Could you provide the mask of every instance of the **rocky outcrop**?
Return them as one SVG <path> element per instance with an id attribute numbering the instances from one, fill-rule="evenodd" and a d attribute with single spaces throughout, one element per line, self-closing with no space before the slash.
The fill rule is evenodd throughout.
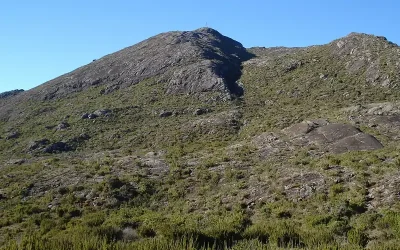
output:
<path id="1" fill-rule="evenodd" d="M 228 95 L 238 95 L 242 94 L 241 88 L 237 86 L 236 81 L 241 75 L 241 62 L 252 57 L 240 43 L 222 35 L 215 30 L 208 28 L 202 28 L 194 31 L 184 32 L 168 32 L 157 35 L 135 45 L 106 56 L 76 70 L 48 82 L 33 90 L 37 99 L 49 99 L 61 97 L 95 86 L 102 86 L 101 94 L 106 94 L 121 88 L 127 87 L 150 78 L 166 84 L 166 92 L 171 94 L 180 93 L 190 93 L 190 94 L 213 91 Z"/>
<path id="2" fill-rule="evenodd" d="M 371 135 L 364 133 L 360 130 L 352 125 L 346 124 L 334 123 L 330 124 L 326 121 L 322 120 L 318 120 L 314 121 L 305 121 L 301 123 L 295 124 L 283 130 L 284 133 L 295 141 L 305 144 L 312 144 L 321 146 L 324 149 L 334 153 L 342 153 L 350 151 L 356 151 L 373 150 L 382 148 L 383 146 L 376 138 Z"/>
<path id="3" fill-rule="evenodd" d="M 233 111 L 217 113 L 205 118 L 195 120 L 195 121 L 186 124 L 182 127 L 182 131 L 186 134 L 194 133 L 194 132 L 203 134 L 207 134 L 211 135 L 221 133 L 235 133 L 239 130 L 242 125 L 240 119 L 242 115 L 239 111 L 233 109 Z"/>
<path id="4" fill-rule="evenodd" d="M 382 134 L 388 137 L 392 140 L 400 140 L 399 132 L 400 134 L 400 103 L 396 102 L 384 102 L 382 103 L 372 103 L 361 105 L 356 105 L 341 109 L 341 112 L 346 115 L 349 121 L 353 124 L 367 126 L 374 129 L 378 131 Z"/>
<path id="5" fill-rule="evenodd" d="M 99 109 L 101 110 L 97 110 L 92 113 L 86 113 L 82 114 L 81 119 L 95 119 L 99 117 L 107 117 L 111 116 L 112 111 L 109 109 Z"/>
<path id="6" fill-rule="evenodd" d="M 45 148 L 46 146 L 50 144 L 50 141 L 47 139 L 40 139 L 42 140 L 38 140 L 30 142 L 28 146 L 28 152 L 31 152 L 35 150 L 41 150 Z"/>
<path id="7" fill-rule="evenodd" d="M 68 129 L 70 126 L 67 122 L 62 122 L 56 126 L 56 130 L 57 130 L 59 131 Z"/>
<path id="8" fill-rule="evenodd" d="M 345 65 L 347 72 L 352 75 L 364 75 L 366 82 L 373 85 L 378 85 L 384 87 L 391 87 L 399 83 L 400 77 L 392 70 L 395 68 L 399 71 L 400 65 L 400 61 L 397 59 L 400 54 L 400 50 L 397 45 L 389 41 L 384 37 L 352 32 L 347 36 L 336 40 L 329 44 L 329 47 L 333 55 L 337 56 L 342 60 Z"/>

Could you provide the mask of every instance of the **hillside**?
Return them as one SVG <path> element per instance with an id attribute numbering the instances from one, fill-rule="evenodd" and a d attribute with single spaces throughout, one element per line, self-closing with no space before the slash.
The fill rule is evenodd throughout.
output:
<path id="1" fill-rule="evenodd" d="M 400 216 L 399 212 L 400 174 L 399 132 L 400 126 L 400 47 L 383 37 L 357 33 L 352 33 L 328 44 L 301 48 L 245 48 L 239 43 L 210 28 L 202 28 L 194 31 L 162 33 L 137 44 L 106 56 L 28 91 L 14 91 L 0 94 L 0 239 L 4 249 L 24 249 L 34 245 L 34 249 L 192 249 L 210 248 L 255 249 L 297 248 L 310 249 L 396 249 L 400 242 Z"/>

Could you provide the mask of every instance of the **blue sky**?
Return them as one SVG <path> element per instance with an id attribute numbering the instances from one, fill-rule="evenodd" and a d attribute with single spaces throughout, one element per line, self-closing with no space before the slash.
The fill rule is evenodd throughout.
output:
<path id="1" fill-rule="evenodd" d="M 218 30 L 223 34 L 241 42 L 245 47 L 258 46 L 303 46 L 328 43 L 353 31 L 385 36 L 395 43 L 400 44 L 400 33 L 398 28 L 400 8 L 400 1 L 396 0 L 338 0 L 332 1 L 312 0 L 260 1 L 212 0 L 194 1 L 186 0 L 168 1 L 88 0 L 51 1 L 47 0 L 3 0 L 0 4 L 0 92 L 18 88 L 29 89 L 90 62 L 94 59 L 116 51 L 162 32 L 174 30 L 192 30 L 206 25 Z"/>

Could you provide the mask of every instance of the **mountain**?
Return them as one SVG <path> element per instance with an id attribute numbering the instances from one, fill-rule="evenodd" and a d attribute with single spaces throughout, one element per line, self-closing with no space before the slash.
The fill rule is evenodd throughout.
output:
<path id="1" fill-rule="evenodd" d="M 233 249 L 298 248 L 395 249 L 400 242 L 399 192 L 400 73 L 400 47 L 383 37 L 354 33 L 326 44 L 301 48 L 244 48 L 240 43 L 208 27 L 192 31 L 162 33 L 137 44 L 101 58 L 28 91 L 12 91 L 0 95 L 0 240 L 6 249 L 25 249 L 34 244 L 39 249 L 114 249 L 200 249 L 207 246 L 213 249 Z"/>
<path id="2" fill-rule="evenodd" d="M 31 93 L 35 97 L 44 100 L 63 97 L 76 92 L 80 92 L 93 86 L 102 86 L 101 93 L 106 94 L 121 88 L 122 89 L 138 83 L 146 79 L 153 78 L 158 82 L 164 82 L 167 86 L 167 93 L 197 93 L 207 91 L 215 91 L 232 94 L 236 94 L 235 82 L 240 76 L 240 63 L 251 56 L 241 44 L 209 28 L 202 28 L 191 32 L 168 32 L 157 35 L 135 45 L 93 61 L 93 62 L 74 71 L 43 84 Z"/>

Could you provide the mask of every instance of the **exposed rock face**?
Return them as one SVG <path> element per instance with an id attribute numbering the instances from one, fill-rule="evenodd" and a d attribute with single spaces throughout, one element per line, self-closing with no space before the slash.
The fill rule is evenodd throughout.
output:
<path id="1" fill-rule="evenodd" d="M 35 90 L 38 98 L 49 99 L 65 96 L 71 93 L 81 91 L 92 86 L 101 85 L 106 86 L 101 93 L 106 94 L 120 88 L 124 88 L 149 78 L 153 78 L 160 82 L 164 82 L 167 86 L 167 93 L 198 93 L 206 91 L 215 91 L 227 94 L 241 94 L 241 89 L 234 83 L 241 76 L 241 62 L 251 56 L 240 43 L 222 35 L 213 29 L 207 28 L 203 28 L 190 32 L 171 32 L 163 33 L 115 53 L 106 56 L 76 70 L 46 83 Z"/>
<path id="2" fill-rule="evenodd" d="M 347 124 L 328 124 L 320 121 L 320 123 L 311 121 L 305 121 L 299 124 L 295 124 L 283 130 L 284 133 L 294 140 L 297 141 L 308 144 L 310 143 L 318 145 L 327 150 L 333 153 L 342 153 L 350 151 L 354 151 L 373 150 L 382 148 L 383 146 L 375 137 L 364 133 L 354 126 Z"/>
<path id="3" fill-rule="evenodd" d="M 383 87 L 388 87 L 392 86 L 399 81 L 398 73 L 396 77 L 389 77 L 394 74 L 390 72 L 389 73 L 388 68 L 395 68 L 399 69 L 399 63 L 398 56 L 400 55 L 400 51 L 396 45 L 388 41 L 385 37 L 369 35 L 360 33 L 350 33 L 348 36 L 334 41 L 330 44 L 330 48 L 333 54 L 342 58 L 346 66 L 346 70 L 352 75 L 365 73 L 365 82 L 374 85 L 379 85 Z M 383 51 L 391 51 L 391 55 L 387 57 Z"/>
<path id="4" fill-rule="evenodd" d="M 400 134 L 400 103 L 396 102 L 385 102 L 383 103 L 372 103 L 361 105 L 357 105 L 348 107 L 341 110 L 347 117 L 350 122 L 354 124 L 367 126 L 374 129 L 387 136 L 392 140 L 400 140 L 399 132 Z"/>

